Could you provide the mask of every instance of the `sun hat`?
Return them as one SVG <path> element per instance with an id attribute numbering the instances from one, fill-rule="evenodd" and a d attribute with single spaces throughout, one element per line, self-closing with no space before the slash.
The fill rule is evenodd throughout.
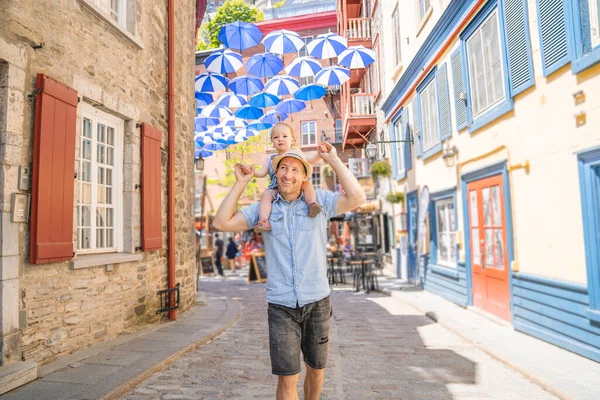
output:
<path id="1" fill-rule="evenodd" d="M 291 148 L 284 153 L 273 158 L 272 163 L 275 170 L 277 169 L 280 162 L 283 158 L 288 157 L 292 157 L 297 159 L 302 162 L 306 170 L 307 178 L 311 176 L 313 172 L 313 168 L 311 164 L 307 160 L 305 155 L 300 149 L 296 148 Z"/>

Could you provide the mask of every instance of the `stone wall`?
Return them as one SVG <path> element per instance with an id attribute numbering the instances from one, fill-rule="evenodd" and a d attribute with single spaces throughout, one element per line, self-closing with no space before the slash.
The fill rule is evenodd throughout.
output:
<path id="1" fill-rule="evenodd" d="M 125 29 L 120 29 L 91 5 L 92 0 L 3 0 L 0 16 L 0 154 L 1 223 L 1 277 L 2 363 L 23 358 L 45 363 L 61 355 L 165 318 L 156 314 L 158 299 L 156 292 L 167 286 L 167 106 L 167 8 L 165 0 L 126 0 L 130 12 Z M 10 222 L 10 195 L 16 192 L 18 167 L 30 167 L 32 162 L 34 111 L 33 102 L 26 97 L 34 92 L 37 73 L 43 73 L 77 90 L 82 101 L 124 120 L 123 211 L 123 253 L 138 254 L 138 260 L 106 265 L 102 258 L 94 255 L 76 256 L 76 260 L 91 259 L 93 266 L 77 269 L 69 262 L 40 265 L 29 265 L 29 225 Z M 176 282 L 181 284 L 182 310 L 189 308 L 195 297 L 195 251 L 193 223 L 194 189 L 193 162 L 193 120 L 195 113 L 193 85 L 195 36 L 195 0 L 177 1 L 175 12 L 175 107 L 176 113 L 175 194 Z M 135 186 L 141 182 L 140 131 L 135 125 L 144 122 L 163 130 L 163 214 L 163 250 L 142 253 L 138 248 L 141 243 L 140 191 Z M 78 134 L 81 126 L 81 107 L 78 107 Z"/>

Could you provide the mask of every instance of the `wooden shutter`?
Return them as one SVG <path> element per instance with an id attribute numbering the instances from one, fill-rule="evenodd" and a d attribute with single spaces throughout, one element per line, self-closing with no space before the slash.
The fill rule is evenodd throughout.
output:
<path id="1" fill-rule="evenodd" d="M 534 78 L 528 25 L 527 20 L 527 6 L 524 0 L 504 0 L 504 13 L 506 28 L 506 35 L 508 54 L 508 61 L 511 97 L 513 97 L 530 87 L 534 84 Z"/>
<path id="2" fill-rule="evenodd" d="M 437 87 L 439 99 L 439 109 L 441 133 L 441 140 L 443 140 L 450 137 L 452 133 L 450 114 L 450 105 L 448 84 L 447 69 L 446 62 L 438 68 L 437 77 Z"/>
<path id="3" fill-rule="evenodd" d="M 463 77 L 461 52 L 459 47 L 451 56 L 451 63 L 455 109 L 455 114 L 457 130 L 461 130 L 467 126 L 467 110 L 465 101 L 461 100 L 461 94 L 465 93 L 466 94 L 463 82 Z"/>
<path id="4" fill-rule="evenodd" d="M 142 250 L 147 251 L 154 250 L 162 248 L 162 208 L 161 197 L 161 149 L 162 133 L 157 129 L 143 122 L 142 127 L 142 144 L 141 148 L 142 156 L 142 185 L 141 189 L 142 195 Z"/>
<path id="5" fill-rule="evenodd" d="M 77 91 L 42 74 L 38 74 L 36 84 L 37 94 L 35 106 L 34 141 L 30 237 L 30 264 L 38 264 L 63 261 L 71 259 L 73 255 L 74 168 L 75 162 L 76 120 L 76 109 L 78 102 Z"/>
<path id="6" fill-rule="evenodd" d="M 543 75 L 547 76 L 559 69 L 570 61 L 568 49 L 565 12 L 563 0 L 538 0 L 537 5 L 538 23 L 540 38 L 543 71 Z"/>
<path id="7" fill-rule="evenodd" d="M 420 111 L 419 113 L 420 105 L 420 95 L 417 95 L 412 103 L 413 125 L 414 144 L 415 152 L 417 159 L 421 155 L 422 151 L 421 146 L 421 136 L 422 134 L 420 126 Z"/>
<path id="8" fill-rule="evenodd" d="M 408 121 L 408 110 L 405 108 L 402 112 L 401 121 L 402 139 L 406 140 L 410 140 L 410 127 Z M 404 159 L 404 165 L 406 173 L 412 168 L 411 146 L 411 142 L 404 142 L 404 148 L 403 146 L 404 155 L 403 153 Z"/>

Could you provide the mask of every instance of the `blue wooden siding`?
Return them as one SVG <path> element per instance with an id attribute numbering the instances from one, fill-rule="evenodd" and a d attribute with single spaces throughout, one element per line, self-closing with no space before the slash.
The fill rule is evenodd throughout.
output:
<path id="1" fill-rule="evenodd" d="M 526 274 L 514 273 L 513 278 L 513 326 L 518 330 L 554 344 L 594 360 L 600 363 L 600 324 L 590 320 L 585 314 L 589 306 L 587 288 L 584 286 Z"/>
<path id="2" fill-rule="evenodd" d="M 425 290 L 432 292 L 458 305 L 465 307 L 467 306 L 467 289 L 466 266 L 465 262 L 458 262 L 456 270 L 448 268 L 439 267 L 429 263 L 429 255 L 422 255 L 420 269 L 421 281 Z"/>

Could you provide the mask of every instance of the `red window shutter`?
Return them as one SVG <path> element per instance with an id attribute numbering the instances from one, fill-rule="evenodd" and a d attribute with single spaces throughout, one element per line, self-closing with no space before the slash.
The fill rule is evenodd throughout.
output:
<path id="1" fill-rule="evenodd" d="M 38 93 L 36 98 L 35 113 L 31 219 L 30 232 L 30 264 L 38 264 L 62 261 L 71 259 L 73 254 L 73 218 L 76 123 L 76 109 L 78 102 L 77 91 L 42 74 L 38 74 L 36 86 Z"/>
<path id="2" fill-rule="evenodd" d="M 156 250 L 162 248 L 162 215 L 161 192 L 161 148 L 162 132 L 146 123 L 142 123 L 142 185 L 141 189 L 142 193 L 142 247 L 144 251 Z"/>

